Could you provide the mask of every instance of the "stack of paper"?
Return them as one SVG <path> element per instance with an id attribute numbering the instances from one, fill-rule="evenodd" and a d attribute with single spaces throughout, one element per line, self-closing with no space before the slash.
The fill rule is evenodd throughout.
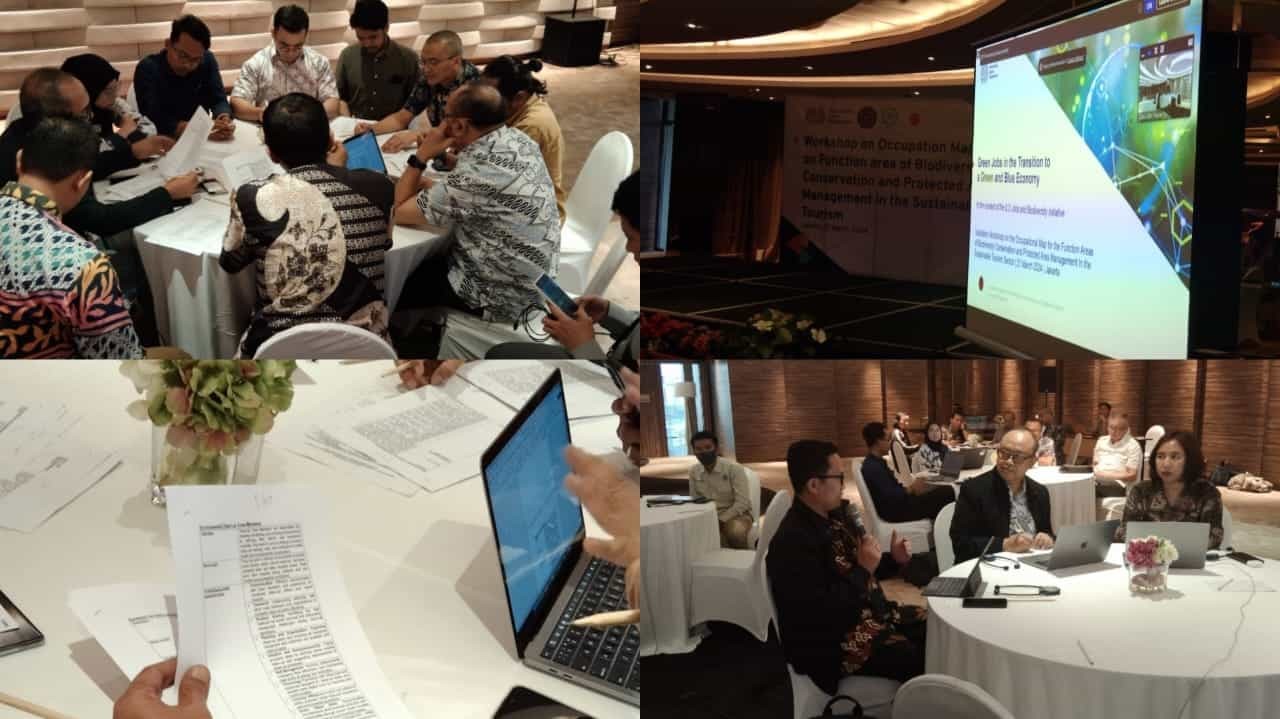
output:
<path id="1" fill-rule="evenodd" d="M 598 365 L 580 360 L 550 361 L 518 360 L 514 361 L 493 361 L 468 363 L 458 372 L 460 376 L 515 410 L 519 410 L 555 369 L 560 369 L 565 388 L 566 404 L 570 420 L 612 415 L 612 402 L 621 395 L 606 370 Z"/>
<path id="2" fill-rule="evenodd" d="M 35 403 L 0 400 L 0 457 L 5 458 L 0 464 L 0 526 L 24 532 L 34 531 L 50 517 L 120 465 L 119 455 L 88 445 L 81 437 L 84 433 L 77 428 L 84 416 L 59 403 Z"/>

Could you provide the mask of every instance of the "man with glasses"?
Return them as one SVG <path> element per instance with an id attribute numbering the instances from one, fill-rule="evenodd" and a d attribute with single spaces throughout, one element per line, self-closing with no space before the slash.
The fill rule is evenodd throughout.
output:
<path id="1" fill-rule="evenodd" d="M 285 5 L 276 11 L 273 18 L 272 44 L 257 52 L 241 66 L 239 77 L 233 89 L 230 102 L 236 117 L 246 121 L 261 123 L 267 103 L 291 93 L 299 93 L 313 97 L 321 102 L 328 118 L 332 119 L 338 114 L 340 102 L 335 76 L 327 58 L 306 45 L 309 29 L 309 18 L 305 10 L 297 5 Z"/>
<path id="2" fill-rule="evenodd" d="M 160 134 L 178 138 L 197 107 L 203 107 L 214 116 L 214 127 L 208 139 L 226 142 L 233 138 L 235 128 L 216 58 L 209 50 L 211 39 L 209 28 L 199 18 L 192 15 L 185 15 L 172 22 L 169 38 L 163 51 L 143 58 L 135 68 L 134 83 L 139 111 L 152 120 Z"/>
<path id="3" fill-rule="evenodd" d="M 968 480 L 961 486 L 950 530 L 956 563 L 976 557 L 991 538 L 996 538 L 1003 551 L 1022 553 L 1035 549 L 1048 549 L 1054 545 L 1054 534 L 1050 517 L 1050 499 L 1047 488 L 1025 475 L 1036 462 L 1037 441 L 1032 433 L 1024 429 L 1014 429 L 1005 434 L 999 445 L 995 469 Z"/>
<path id="4" fill-rule="evenodd" d="M 785 660 L 797 672 L 806 675 L 827 694 L 835 694 L 841 677 L 854 674 L 887 677 L 903 682 L 924 672 L 926 609 L 889 602 L 878 581 L 899 573 L 911 558 L 910 542 L 893 534 L 887 554 L 874 536 L 866 531 L 855 506 L 843 498 L 845 466 L 833 443 L 815 440 L 793 442 L 787 451 L 787 467 L 795 497 L 767 549 L 766 572 L 775 604 Z"/>
<path id="5" fill-rule="evenodd" d="M 430 34 L 422 48 L 420 58 L 421 76 L 401 109 L 375 123 L 359 122 L 353 130 L 356 135 L 370 130 L 376 134 L 397 133 L 383 144 L 383 149 L 389 152 L 396 152 L 415 146 L 425 135 L 425 130 L 421 132 L 406 130 L 413 118 L 425 110 L 431 125 L 436 128 L 445 121 L 445 107 L 449 96 L 456 89 L 480 76 L 478 69 L 469 61 L 462 57 L 462 40 L 456 33 L 448 29 Z"/>

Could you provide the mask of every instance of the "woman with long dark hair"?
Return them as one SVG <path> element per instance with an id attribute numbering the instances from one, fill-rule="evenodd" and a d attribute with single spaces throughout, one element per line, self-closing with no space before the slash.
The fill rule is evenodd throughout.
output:
<path id="1" fill-rule="evenodd" d="M 1204 476 L 1205 462 L 1198 439 L 1192 432 L 1176 431 L 1164 435 L 1156 444 L 1149 457 L 1148 478 L 1132 487 L 1128 492 L 1123 519 L 1116 532 L 1116 541 L 1125 542 L 1125 525 L 1131 521 L 1156 521 L 1201 522 L 1210 524 L 1209 548 L 1219 548 L 1223 538 L 1222 514 L 1223 508 L 1220 493 Z"/>

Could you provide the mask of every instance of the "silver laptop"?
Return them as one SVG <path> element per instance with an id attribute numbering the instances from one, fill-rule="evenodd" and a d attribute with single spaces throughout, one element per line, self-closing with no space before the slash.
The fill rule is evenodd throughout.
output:
<path id="1" fill-rule="evenodd" d="M 950 450 L 943 458 L 942 465 L 939 473 L 935 474 L 930 474 L 926 476 L 926 481 L 933 483 L 952 483 L 958 481 L 962 469 L 964 464 L 964 457 L 958 453 Z"/>
<path id="2" fill-rule="evenodd" d="M 482 456 L 482 474 L 518 656 L 524 664 L 575 684 L 582 685 L 634 705 L 640 705 L 639 633 L 637 625 L 591 628 L 571 627 L 575 618 L 626 608 L 624 568 L 583 553 L 585 530 L 582 507 L 562 486 L 569 469 L 563 454 L 571 439 L 561 372 L 557 368 Z"/>
<path id="3" fill-rule="evenodd" d="M 1179 556 L 1170 567 L 1174 569 L 1199 569 L 1204 567 L 1209 540 L 1210 527 L 1209 523 L 1131 521 L 1126 524 L 1126 538 L 1130 539 L 1140 537 L 1157 536 L 1173 541 Z"/>
<path id="4" fill-rule="evenodd" d="M 1023 563 L 1050 571 L 1072 567 L 1103 562 L 1113 541 L 1116 530 L 1120 523 L 1119 519 L 1094 523 L 1073 525 L 1063 528 L 1058 535 L 1051 553 L 1026 559 Z"/>

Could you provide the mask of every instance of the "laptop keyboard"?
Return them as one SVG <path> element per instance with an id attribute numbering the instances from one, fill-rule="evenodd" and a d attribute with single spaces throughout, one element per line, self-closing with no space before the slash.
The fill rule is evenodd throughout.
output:
<path id="1" fill-rule="evenodd" d="M 639 693 L 640 689 L 639 634 L 637 625 L 587 628 L 570 626 L 570 622 L 578 618 L 626 608 L 624 568 L 597 558 L 592 557 L 541 653 L 542 658 L 608 682 L 618 687 Z"/>
<path id="2" fill-rule="evenodd" d="M 968 577 L 953 577 L 949 578 L 937 577 L 930 581 L 925 590 L 925 594 L 945 596 L 960 596 L 964 589 Z"/>

